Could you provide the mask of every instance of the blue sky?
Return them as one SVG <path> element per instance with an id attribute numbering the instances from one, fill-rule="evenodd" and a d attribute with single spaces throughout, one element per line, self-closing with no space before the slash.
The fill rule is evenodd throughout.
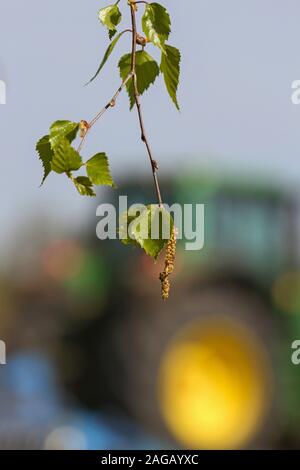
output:
<path id="1" fill-rule="evenodd" d="M 162 86 L 158 82 L 143 99 L 147 128 L 162 176 L 170 171 L 181 171 L 183 167 L 215 170 L 233 174 L 250 174 L 262 176 L 296 188 L 300 179 L 300 106 L 291 105 L 291 82 L 300 78 L 299 29 L 300 2 L 296 0 L 193 0 L 185 1 L 165 0 L 161 2 L 170 10 L 174 32 L 169 42 L 182 50 L 182 80 L 179 93 L 181 112 L 176 112 Z M 40 189 L 41 168 L 34 151 L 35 141 L 45 133 L 51 122 L 57 119 L 88 120 L 99 110 L 115 90 L 120 82 L 116 66 L 121 54 L 130 50 L 130 38 L 125 38 L 118 51 L 116 50 L 101 76 L 89 87 L 82 86 L 96 70 L 107 44 L 107 36 L 97 19 L 97 11 L 109 2 L 98 0 L 81 1 L 77 0 L 14 0 L 2 1 L 0 19 L 0 79 L 6 81 L 8 89 L 7 104 L 0 106 L 1 133 L 0 150 L 2 167 L 1 234 L 2 249 L 7 246 L 20 222 L 36 214 L 74 228 L 81 224 L 96 202 L 81 199 L 60 175 L 51 175 L 44 187 Z M 98 151 L 106 151 L 110 157 L 112 172 L 116 179 L 130 172 L 149 172 L 149 166 L 144 149 L 140 141 L 135 112 L 129 113 L 127 96 L 123 94 L 115 109 L 110 111 L 92 132 L 83 153 L 87 157 Z M 156 51 L 151 47 L 148 52 L 156 56 Z"/>

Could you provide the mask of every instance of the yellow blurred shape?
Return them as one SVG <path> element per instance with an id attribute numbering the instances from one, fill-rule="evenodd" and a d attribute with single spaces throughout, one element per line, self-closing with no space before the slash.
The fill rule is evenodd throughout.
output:
<path id="1" fill-rule="evenodd" d="M 287 272 L 280 275 L 276 280 L 273 285 L 272 292 L 274 301 L 278 307 L 286 312 L 291 314 L 295 314 L 300 313 L 300 272 Z"/>
<path id="2" fill-rule="evenodd" d="M 159 377 L 159 396 L 162 413 L 168 427 L 175 438 L 187 448 L 196 449 L 232 449 L 239 448 L 255 435 L 265 414 L 267 397 L 267 387 L 269 383 L 269 373 L 263 348 L 249 330 L 227 319 L 218 317 L 211 321 L 207 321 L 189 326 L 173 339 L 165 354 L 161 365 Z"/>

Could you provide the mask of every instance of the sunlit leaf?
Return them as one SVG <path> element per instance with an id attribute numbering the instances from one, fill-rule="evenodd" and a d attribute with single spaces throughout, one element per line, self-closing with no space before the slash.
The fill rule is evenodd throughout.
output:
<path id="1" fill-rule="evenodd" d="M 123 214 L 120 219 L 119 235 L 123 244 L 129 245 L 128 244 L 138 245 L 150 256 L 156 260 L 170 238 L 173 227 L 173 221 L 168 211 L 156 205 L 150 205 L 146 207 L 144 206 L 138 209 L 135 216 L 127 213 Z"/>
<path id="2" fill-rule="evenodd" d="M 43 178 L 41 184 L 41 186 L 44 182 L 46 178 L 51 171 L 51 162 L 53 158 L 54 154 L 49 139 L 49 135 L 46 135 L 39 140 L 36 145 L 36 150 L 38 153 L 43 166 L 44 172 Z"/>
<path id="3" fill-rule="evenodd" d="M 157 3 L 151 3 L 146 6 L 144 14 L 142 18 L 142 24 L 143 30 L 148 40 L 152 42 L 156 46 L 160 48 L 165 53 L 165 42 L 168 38 L 171 30 L 171 26 L 170 17 L 167 11 L 164 7 Z"/>
<path id="4" fill-rule="evenodd" d="M 140 95 L 144 93 L 144 91 L 148 89 L 150 85 L 154 83 L 156 79 L 160 72 L 159 67 L 155 60 L 145 51 L 138 51 L 136 54 L 136 65 L 137 85 L 138 91 Z M 131 68 L 131 54 L 125 54 L 121 59 L 119 63 L 120 77 L 121 75 L 122 80 L 125 80 L 130 72 Z M 126 86 L 127 90 L 130 100 L 130 110 L 134 105 L 135 101 L 134 96 L 134 89 L 133 80 L 130 80 Z"/>
<path id="5" fill-rule="evenodd" d="M 80 176 L 76 178 L 73 181 L 80 195 L 85 196 L 92 196 L 90 197 L 96 196 L 96 193 L 94 192 L 92 183 L 88 177 L 84 176 Z"/>
<path id="6" fill-rule="evenodd" d="M 79 154 L 71 145 L 68 139 L 64 137 L 62 137 L 57 144 L 54 152 L 54 156 L 51 163 L 52 170 L 58 173 L 71 172 L 69 171 L 78 170 L 82 166 L 82 162 L 81 158 Z"/>
<path id="7" fill-rule="evenodd" d="M 87 161 L 86 165 L 87 169 L 87 173 L 90 179 L 94 184 L 99 185 L 105 185 L 113 187 L 115 186 L 115 184 L 110 173 L 108 159 L 105 153 L 98 153 L 89 160 Z"/>
<path id="8" fill-rule="evenodd" d="M 139 246 L 138 242 L 136 240 L 133 235 L 128 233 L 128 229 L 130 224 L 135 220 L 136 216 L 134 215 L 129 215 L 127 211 L 121 214 L 119 218 L 119 237 L 122 243 L 126 245 L 132 245 Z"/>
<path id="9" fill-rule="evenodd" d="M 179 83 L 180 69 L 180 62 L 181 58 L 180 51 L 176 48 L 166 44 L 165 48 L 166 54 L 162 53 L 161 65 L 160 67 L 163 74 L 167 90 L 169 94 L 177 109 L 179 110 L 179 106 L 177 98 L 177 91 Z"/>
<path id="10" fill-rule="evenodd" d="M 115 38 L 110 44 L 105 53 L 101 63 L 95 74 L 90 80 L 88 83 L 91 83 L 98 75 L 102 69 L 109 57 L 113 51 L 116 45 L 120 38 L 124 33 L 125 31 L 121 32 L 123 33 L 118 34 Z"/>
<path id="11" fill-rule="evenodd" d="M 107 27 L 109 34 L 110 40 L 113 36 L 116 32 L 116 28 L 120 22 L 122 18 L 122 15 L 119 9 L 118 5 L 119 1 L 116 4 L 108 6 L 104 8 L 100 9 L 98 16 L 102 24 Z"/>
<path id="12" fill-rule="evenodd" d="M 65 120 L 58 120 L 53 123 L 50 128 L 50 133 L 49 140 L 54 151 L 62 138 L 66 138 L 70 143 L 76 138 L 79 128 L 79 124 L 71 121 Z"/>

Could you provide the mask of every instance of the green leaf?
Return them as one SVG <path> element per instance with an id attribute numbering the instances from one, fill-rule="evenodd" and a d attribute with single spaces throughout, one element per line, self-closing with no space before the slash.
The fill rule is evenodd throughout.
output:
<path id="1" fill-rule="evenodd" d="M 92 196 L 90 197 L 96 196 L 96 193 L 94 192 L 92 183 L 88 177 L 84 176 L 80 176 L 74 179 L 73 180 L 73 181 L 80 195 L 85 196 Z"/>
<path id="2" fill-rule="evenodd" d="M 161 49 L 164 54 L 165 52 L 165 42 L 168 38 L 171 31 L 171 26 L 170 17 L 167 11 L 164 7 L 157 3 L 151 3 L 146 6 L 144 14 L 142 18 L 142 27 L 145 34 L 148 40 Z"/>
<path id="3" fill-rule="evenodd" d="M 137 85 L 138 91 L 140 95 L 144 93 L 155 80 L 159 74 L 159 68 L 156 62 L 147 52 L 143 51 L 138 51 L 136 54 L 136 65 Z M 131 68 L 131 54 L 125 54 L 120 60 L 119 65 L 120 75 L 123 81 L 125 80 L 130 72 Z M 126 86 L 127 90 L 130 100 L 130 110 L 134 105 L 135 101 L 134 96 L 134 89 L 133 80 L 130 80 Z"/>
<path id="4" fill-rule="evenodd" d="M 105 53 L 101 63 L 95 74 L 90 80 L 87 84 L 91 83 L 98 75 L 102 69 L 109 57 L 113 51 L 117 43 L 121 37 L 125 32 L 126 31 L 123 31 L 115 37 L 115 38 L 110 44 Z"/>
<path id="5" fill-rule="evenodd" d="M 82 162 L 81 158 L 79 154 L 71 145 L 68 139 L 63 136 L 57 144 L 54 152 L 54 156 L 51 163 L 52 170 L 58 173 L 70 172 L 74 170 L 78 170 L 82 166 Z"/>
<path id="6" fill-rule="evenodd" d="M 103 25 L 107 27 L 109 34 L 110 40 L 116 32 L 116 28 L 120 22 L 122 18 L 122 15 L 119 9 L 118 5 L 119 1 L 116 4 L 108 6 L 104 8 L 100 9 L 99 13 L 98 14 L 99 19 Z"/>
<path id="7" fill-rule="evenodd" d="M 89 160 L 87 161 L 86 165 L 87 169 L 87 173 L 90 179 L 94 184 L 99 185 L 105 185 L 115 187 L 115 184 L 111 176 L 109 166 L 108 159 L 105 153 L 98 153 Z"/>
<path id="8" fill-rule="evenodd" d="M 119 233 L 122 243 L 135 245 L 137 244 L 150 256 L 156 260 L 169 239 L 173 228 L 173 220 L 169 213 L 162 207 L 155 205 L 150 205 L 146 207 L 144 205 L 135 216 L 126 213 L 121 216 L 120 221 Z"/>
<path id="9" fill-rule="evenodd" d="M 148 218 L 149 230 L 149 234 L 148 238 L 144 239 L 141 233 L 141 236 L 137 235 L 137 241 L 147 254 L 156 260 L 166 244 L 170 238 L 173 227 L 173 221 L 169 213 L 165 209 L 160 207 L 156 205 L 147 206 Z"/>
<path id="10" fill-rule="evenodd" d="M 46 178 L 51 171 L 51 162 L 53 158 L 54 154 L 49 139 L 49 135 L 46 135 L 39 140 L 36 145 L 36 150 L 38 153 L 43 166 L 44 172 L 43 178 L 41 184 L 42 185 L 43 184 Z"/>
<path id="11" fill-rule="evenodd" d="M 62 138 L 67 138 L 70 143 L 76 138 L 78 131 L 79 127 L 79 123 L 74 122 L 65 120 L 58 120 L 53 123 L 50 128 L 50 135 L 49 139 L 53 150 L 55 151 L 56 146 L 59 144 Z"/>
<path id="12" fill-rule="evenodd" d="M 179 106 L 177 98 L 177 91 L 179 82 L 180 70 L 180 62 L 181 58 L 180 51 L 176 48 L 169 45 L 165 45 L 166 54 L 162 54 L 161 65 L 160 67 L 163 74 L 167 90 L 169 94 L 177 109 L 179 110 Z"/>
<path id="13" fill-rule="evenodd" d="M 115 35 L 117 32 L 117 30 L 109 30 L 108 32 L 109 38 L 111 41 L 112 39 Z"/>
<path id="14" fill-rule="evenodd" d="M 119 237 L 122 243 L 126 245 L 132 245 L 139 246 L 138 242 L 136 240 L 133 235 L 128 233 L 128 228 L 131 223 L 135 220 L 136 216 L 132 215 L 129 215 L 127 211 L 121 214 L 119 218 Z"/>

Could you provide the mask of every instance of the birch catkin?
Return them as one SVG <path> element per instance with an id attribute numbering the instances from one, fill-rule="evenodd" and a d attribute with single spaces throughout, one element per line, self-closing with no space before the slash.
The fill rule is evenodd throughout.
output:
<path id="1" fill-rule="evenodd" d="M 165 263 L 164 271 L 160 274 L 159 278 L 161 282 L 162 294 L 162 299 L 166 301 L 169 297 L 170 289 L 170 285 L 169 276 L 174 270 L 174 265 L 176 253 L 176 230 L 174 227 L 171 234 L 171 236 L 166 246 Z"/>

